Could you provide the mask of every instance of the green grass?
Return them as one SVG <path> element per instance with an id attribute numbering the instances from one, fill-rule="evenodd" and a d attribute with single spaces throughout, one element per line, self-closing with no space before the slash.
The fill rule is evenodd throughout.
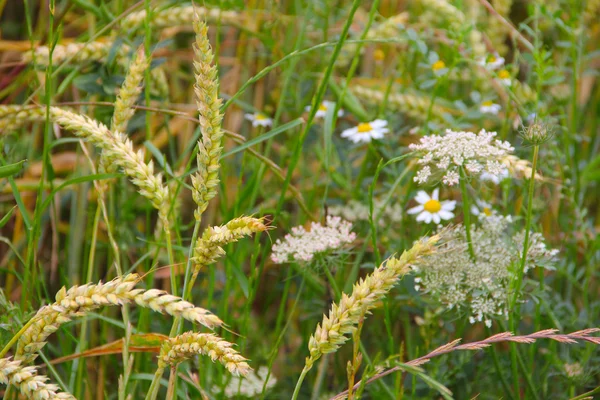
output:
<path id="1" fill-rule="evenodd" d="M 348 389 L 347 363 L 357 366 L 354 383 L 395 365 L 402 370 L 362 387 L 354 398 L 574 399 L 599 391 L 597 346 L 539 340 L 533 344 L 496 344 L 480 353 L 452 352 L 417 368 L 405 364 L 456 338 L 476 342 L 506 330 L 521 335 L 552 328 L 565 333 L 598 326 L 599 203 L 600 93 L 597 76 L 600 3 L 594 0 L 520 1 L 499 0 L 491 2 L 513 27 L 502 27 L 480 0 L 444 1 L 210 1 L 200 5 L 223 12 L 206 19 L 219 74 L 225 135 L 218 194 L 196 224 L 190 178 L 196 171 L 196 143 L 201 137 L 193 87 L 193 29 L 190 21 L 162 29 L 153 27 L 153 17 L 189 1 L 55 0 L 46 3 L 0 2 L 0 288 L 0 346 L 11 356 L 14 337 L 41 306 L 52 302 L 59 288 L 113 279 L 119 270 L 145 276 L 139 287 L 164 289 L 179 296 L 191 290 L 190 302 L 215 312 L 228 326 L 215 333 L 236 345 L 256 371 L 263 365 L 278 383 L 258 392 L 260 398 L 291 398 L 307 358 L 309 337 L 343 292 L 350 294 L 354 283 L 392 255 L 398 255 L 437 228 L 406 213 L 418 191 L 440 188 L 442 200 L 456 200 L 455 217 L 443 225 L 470 224 L 482 224 L 469 208 L 483 199 L 500 215 L 513 215 L 513 230 L 542 234 L 548 247 L 560 250 L 552 269 L 534 268 L 524 273 L 525 257 L 510 267 L 514 277 L 507 287 L 509 315 L 494 317 L 491 327 L 471 322 L 466 308 L 450 309 L 434 294 L 415 290 L 415 275 L 409 274 L 387 295 L 346 345 L 319 360 L 298 387 L 297 399 L 326 399 Z M 105 308 L 60 327 L 37 359 L 41 373 L 78 398 L 144 398 L 156 369 L 156 347 L 139 352 L 133 348 L 51 364 L 52 360 L 85 352 L 120 339 L 138 341 L 125 333 L 130 322 L 132 335 L 203 330 L 188 323 L 170 329 L 174 319 L 134 306 Z M 177 195 L 171 207 L 171 242 L 156 228 L 157 212 L 123 174 L 98 174 L 99 151 L 51 122 L 49 106 L 64 106 L 110 125 L 113 104 L 133 51 L 140 45 L 154 58 L 127 134 Z M 445 130 L 495 131 L 514 146 L 516 156 L 533 164 L 544 179 L 516 176 L 495 186 L 472 177 L 451 188 L 437 179 L 423 186 L 414 181 L 418 156 L 407 147 L 423 136 L 443 134 Z M 325 221 L 330 211 L 355 201 L 363 205 L 364 214 L 352 224 L 358 238 L 341 252 L 319 256 L 312 263 L 273 263 L 271 246 L 296 226 Z M 227 245 L 220 261 L 202 268 L 194 285 L 188 285 L 194 244 L 208 226 L 222 225 L 241 215 L 264 216 L 274 229 Z M 182 398 L 222 398 L 232 376 L 206 356 L 180 364 L 173 392 Z M 110 40 L 116 40 L 102 59 L 72 62 L 78 58 L 57 61 L 51 50 L 47 67 L 39 64 L 39 53 L 27 64 L 19 62 L 33 47 Z M 387 120 L 390 131 L 381 139 L 357 146 L 340 135 L 346 129 L 377 119 Z M 6 104 L 42 106 L 45 118 L 23 119 L 8 127 L 1 111 Z M 494 71 L 478 66 L 478 58 L 498 50 L 513 84 L 503 85 Z M 531 114 L 552 133 L 542 143 L 530 143 L 522 133 Z M 273 118 L 272 127 L 254 128 L 243 115 L 259 111 Z M 134 11 L 151 11 L 134 31 L 121 29 L 121 23 Z M 502 106 L 498 115 L 481 113 L 478 107 L 486 99 Z M 354 93 L 357 86 L 379 91 L 381 102 Z M 316 116 L 322 99 L 336 102 L 323 119 Z M 169 93 L 161 93 L 155 70 L 163 69 Z M 443 60 L 448 72 L 436 77 L 431 64 Z M 96 183 L 109 181 L 109 190 L 100 202 Z M 399 223 L 385 214 L 397 205 L 402 211 Z M 166 396 L 169 376 L 165 373 L 159 398 Z M 581 374 L 567 374 L 574 363 L 581 367 Z M 526 250 L 533 242 L 527 232 L 522 244 Z M 17 398 L 13 387 L 4 397 Z M 452 3 L 454 15 L 443 4 Z"/>

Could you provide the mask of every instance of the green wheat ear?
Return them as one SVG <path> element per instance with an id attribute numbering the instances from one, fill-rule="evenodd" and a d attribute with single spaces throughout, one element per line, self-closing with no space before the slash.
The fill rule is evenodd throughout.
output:
<path id="1" fill-rule="evenodd" d="M 196 220 L 200 220 L 202 214 L 206 209 L 210 200 L 215 197 L 219 182 L 220 156 L 222 152 L 222 145 L 223 133 L 221 127 L 223 115 L 220 109 L 222 102 L 218 95 L 218 72 L 216 66 L 212 65 L 214 56 L 207 35 L 208 30 L 207 25 L 196 17 L 194 28 L 196 35 L 196 41 L 194 47 L 195 57 L 194 61 L 195 85 L 195 92 L 200 122 L 202 137 L 198 144 L 198 151 L 197 158 L 198 172 L 192 176 L 193 198 L 197 205 L 195 213 Z"/>

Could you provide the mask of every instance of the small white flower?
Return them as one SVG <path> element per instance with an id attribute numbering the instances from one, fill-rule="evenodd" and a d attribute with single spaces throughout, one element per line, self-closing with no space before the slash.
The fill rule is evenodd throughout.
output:
<path id="1" fill-rule="evenodd" d="M 407 211 L 408 214 L 419 214 L 416 218 L 417 221 L 422 221 L 429 224 L 433 221 L 434 223 L 439 224 L 443 220 L 449 220 L 454 217 L 454 213 L 452 213 L 456 205 L 456 201 L 439 201 L 439 189 L 436 188 L 433 192 L 431 197 L 424 191 L 419 191 L 414 199 L 420 204 L 412 208 Z"/>
<path id="2" fill-rule="evenodd" d="M 316 118 L 325 118 L 327 112 L 329 108 L 335 108 L 336 103 L 334 102 L 329 101 L 325 100 L 321 104 L 318 108 L 318 109 L 315 115 Z M 340 109 L 337 114 L 338 117 L 342 117 L 344 114 L 344 110 Z M 311 111 L 311 106 L 306 106 L 305 109 L 306 113 Z"/>
<path id="3" fill-rule="evenodd" d="M 352 227 L 351 223 L 337 216 L 328 215 L 325 226 L 313 221 L 309 231 L 302 226 L 298 226 L 291 229 L 291 233 L 286 235 L 283 240 L 278 238 L 272 248 L 272 253 L 271 257 L 274 262 L 278 264 L 290 262 L 310 262 L 317 253 L 334 252 L 353 242 L 357 235 L 351 231 Z"/>
<path id="4" fill-rule="evenodd" d="M 389 132 L 389 129 L 387 127 L 387 121 L 378 119 L 368 123 L 361 123 L 356 127 L 344 130 L 341 135 L 342 137 L 347 138 L 354 143 L 362 143 L 360 142 L 369 143 L 373 139 L 382 139 L 384 136 L 384 134 Z"/>
<path id="5" fill-rule="evenodd" d="M 443 179 L 443 183 L 449 186 L 453 186 L 459 183 L 460 179 L 460 175 L 454 170 L 450 170 L 444 175 Z"/>
<path id="6" fill-rule="evenodd" d="M 501 83 L 505 85 L 510 87 L 512 84 L 511 76 L 509 72 L 505 69 L 499 71 L 497 76 Z"/>
<path id="7" fill-rule="evenodd" d="M 534 123 L 535 122 L 537 118 L 537 114 L 535 113 L 531 113 L 526 117 L 526 121 L 530 124 Z"/>
<path id="8" fill-rule="evenodd" d="M 501 106 L 492 102 L 493 101 L 486 101 L 482 102 L 478 110 L 482 113 L 488 113 L 492 114 L 497 115 L 501 109 Z"/>
<path id="9" fill-rule="evenodd" d="M 491 54 L 484 58 L 480 58 L 478 61 L 478 64 L 490 70 L 494 70 L 498 69 L 503 66 L 505 61 L 504 58 L 495 53 L 496 54 Z"/>
<path id="10" fill-rule="evenodd" d="M 509 143 L 495 139 L 496 133 L 483 130 L 476 134 L 471 132 L 458 132 L 447 130 L 445 135 L 431 135 L 420 138 L 420 143 L 409 144 L 409 148 L 419 155 L 418 163 L 423 166 L 417 171 L 414 181 L 420 184 L 426 183 L 433 176 L 443 175 L 443 183 L 452 186 L 459 182 L 461 167 L 469 174 L 478 175 L 484 171 L 494 175 L 507 174 L 506 168 L 500 163 L 514 150 Z"/>
<path id="11" fill-rule="evenodd" d="M 475 204 L 471 205 L 471 210 L 472 214 L 473 214 L 480 217 L 489 217 L 496 214 L 495 210 L 493 210 L 491 205 L 488 203 L 477 199 Z"/>
<path id="12" fill-rule="evenodd" d="M 262 127 L 267 127 L 272 126 L 272 119 L 269 118 L 265 115 L 261 113 L 246 113 L 244 118 L 252 122 L 252 126 L 255 127 L 261 126 Z"/>
<path id="13" fill-rule="evenodd" d="M 503 180 L 509 177 L 509 172 L 507 168 L 503 168 L 500 173 L 501 174 L 496 175 L 488 172 L 488 171 L 483 170 L 478 178 L 482 181 L 490 181 L 495 184 L 497 185 L 498 184 Z"/>

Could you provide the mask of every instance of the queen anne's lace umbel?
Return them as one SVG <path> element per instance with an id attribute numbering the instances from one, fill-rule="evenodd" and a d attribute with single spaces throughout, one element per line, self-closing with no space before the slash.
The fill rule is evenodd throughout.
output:
<path id="1" fill-rule="evenodd" d="M 339 249 L 344 245 L 352 243 L 356 239 L 356 234 L 351 232 L 352 224 L 338 217 L 328 215 L 325 226 L 315 222 L 311 223 L 311 229 L 307 231 L 303 226 L 293 227 L 291 233 L 285 236 L 284 240 L 278 239 L 272 248 L 273 252 L 271 258 L 276 263 L 295 262 L 308 262 L 312 260 L 316 254 Z"/>
<path id="2" fill-rule="evenodd" d="M 510 143 L 495 139 L 496 133 L 482 130 L 478 133 L 468 132 L 458 132 L 447 129 L 445 135 L 433 135 L 422 137 L 419 144 L 410 144 L 409 149 L 424 153 L 418 162 L 423 166 L 417 173 L 414 180 L 421 184 L 425 183 L 437 172 L 443 173 L 442 182 L 451 187 L 459 183 L 460 177 L 460 170 L 464 169 L 465 173 L 476 175 L 486 172 L 494 176 L 501 176 L 505 171 L 501 161 L 514 150 Z"/>
<path id="3" fill-rule="evenodd" d="M 512 218 L 494 215 L 488 216 L 480 215 L 481 226 L 472 226 L 471 232 L 475 260 L 472 260 L 468 252 L 464 226 L 458 226 L 445 232 L 442 238 L 444 242 L 439 251 L 422 258 L 418 263 L 412 265 L 415 276 L 415 289 L 427 293 L 450 309 L 457 309 L 468 313 L 471 324 L 483 320 L 490 327 L 493 318 L 507 317 L 511 283 L 515 277 L 515 267 L 521 259 L 525 232 L 511 233 Z M 550 269 L 558 251 L 547 248 L 540 233 L 532 233 L 524 272 L 536 266 L 544 267 Z"/>

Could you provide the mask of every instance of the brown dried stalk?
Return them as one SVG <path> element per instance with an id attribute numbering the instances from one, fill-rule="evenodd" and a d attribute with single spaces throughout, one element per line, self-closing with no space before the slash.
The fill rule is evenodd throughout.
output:
<path id="1" fill-rule="evenodd" d="M 528 335 L 514 336 L 512 332 L 503 332 L 492 336 L 483 340 L 459 345 L 461 339 L 457 339 L 449 343 L 443 345 L 425 355 L 402 364 L 405 366 L 419 366 L 429 362 L 432 358 L 456 351 L 461 350 L 480 350 L 490 346 L 495 343 L 505 342 L 509 342 L 529 344 L 533 343 L 538 339 L 550 339 L 561 343 L 574 344 L 582 341 L 600 345 L 600 337 L 590 336 L 592 334 L 600 332 L 600 328 L 590 328 L 567 334 L 558 334 L 558 329 L 548 329 L 536 332 Z M 398 371 L 402 370 L 404 366 L 396 366 L 375 375 L 368 380 L 366 384 L 370 383 Z M 338 400 L 346 397 L 348 391 L 346 390 L 329 399 L 332 400 Z M 362 382 L 361 380 L 353 386 L 354 391 L 361 386 Z"/>

